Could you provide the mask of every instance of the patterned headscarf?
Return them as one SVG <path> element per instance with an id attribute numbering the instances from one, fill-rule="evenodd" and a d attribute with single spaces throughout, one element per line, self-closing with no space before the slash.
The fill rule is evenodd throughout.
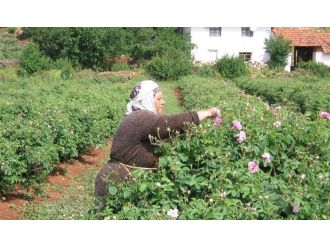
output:
<path id="1" fill-rule="evenodd" d="M 147 80 L 139 82 L 135 85 L 130 95 L 130 101 L 127 105 L 127 110 L 126 115 L 127 115 L 134 111 L 139 110 L 147 110 L 152 112 L 157 113 L 156 110 L 154 102 L 154 97 L 156 93 L 160 91 L 158 84 L 151 80 Z"/>

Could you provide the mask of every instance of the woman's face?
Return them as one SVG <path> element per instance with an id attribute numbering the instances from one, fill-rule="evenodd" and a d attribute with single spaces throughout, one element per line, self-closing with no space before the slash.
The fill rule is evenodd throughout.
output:
<path id="1" fill-rule="evenodd" d="M 163 110 L 165 104 L 164 97 L 162 93 L 163 92 L 158 92 L 154 97 L 154 102 L 157 113 L 161 113 Z"/>

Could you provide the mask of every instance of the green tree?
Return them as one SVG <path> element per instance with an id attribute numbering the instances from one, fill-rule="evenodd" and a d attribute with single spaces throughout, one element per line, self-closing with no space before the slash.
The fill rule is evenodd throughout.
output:
<path id="1" fill-rule="evenodd" d="M 264 43 L 266 52 L 269 53 L 270 57 L 270 62 L 269 60 L 268 65 L 272 68 L 279 68 L 277 67 L 283 68 L 286 66 L 287 62 L 288 55 L 290 54 L 291 50 L 291 41 L 286 39 L 282 36 L 273 36 L 268 39 L 266 39 Z"/>

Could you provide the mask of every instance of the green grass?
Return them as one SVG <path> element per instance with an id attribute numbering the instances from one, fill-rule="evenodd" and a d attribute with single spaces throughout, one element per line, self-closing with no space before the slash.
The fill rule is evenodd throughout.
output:
<path id="1" fill-rule="evenodd" d="M 179 113 L 183 111 L 183 107 L 180 106 L 173 92 L 173 89 L 177 86 L 177 82 L 171 82 L 173 81 L 169 82 L 160 82 L 158 83 L 164 95 L 165 99 L 165 103 L 164 114 L 168 114 Z"/>

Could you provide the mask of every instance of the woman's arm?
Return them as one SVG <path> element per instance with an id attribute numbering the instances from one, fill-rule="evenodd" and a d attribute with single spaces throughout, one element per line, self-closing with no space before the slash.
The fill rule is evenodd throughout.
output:
<path id="1" fill-rule="evenodd" d="M 207 118 L 212 118 L 218 116 L 221 112 L 216 108 L 209 108 L 209 109 L 196 112 L 186 112 L 177 114 L 169 115 L 160 115 L 152 113 L 146 112 L 146 116 L 145 116 L 143 125 L 144 125 L 145 130 L 143 133 L 142 139 L 148 139 L 149 135 L 157 137 L 162 139 L 169 137 L 170 132 L 177 131 L 182 131 L 187 123 L 191 123 L 198 124 L 203 120 Z"/>
<path id="2" fill-rule="evenodd" d="M 206 118 L 212 118 L 216 117 L 220 115 L 220 110 L 214 107 L 213 107 L 211 108 L 210 108 L 206 110 L 198 111 L 197 113 L 199 117 L 200 122 L 201 121 L 205 119 Z"/>

